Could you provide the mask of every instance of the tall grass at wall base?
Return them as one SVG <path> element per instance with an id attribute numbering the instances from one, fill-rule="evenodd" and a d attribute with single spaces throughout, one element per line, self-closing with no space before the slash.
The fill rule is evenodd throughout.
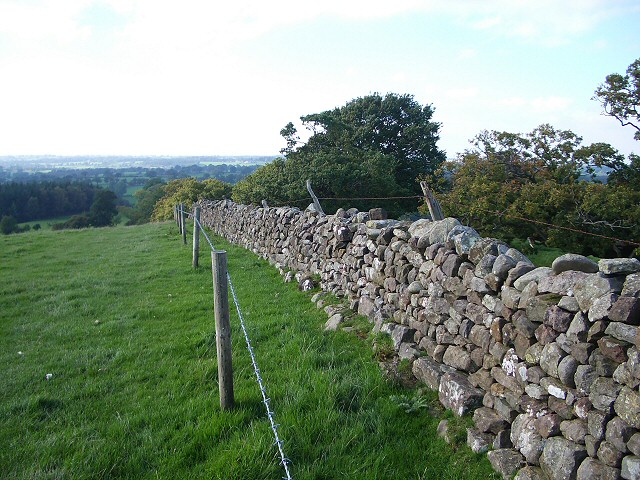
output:
<path id="1" fill-rule="evenodd" d="M 110 479 L 114 478 L 231 479 L 276 479 L 284 475 L 236 316 L 232 313 L 233 353 L 236 409 L 221 412 L 218 402 L 210 256 L 203 241 L 199 270 L 191 269 L 191 246 L 184 246 L 174 224 L 51 232 L 47 231 L 0 237 L 0 418 L 0 479 Z M 471 453 L 466 447 L 455 451 L 434 434 L 439 419 L 422 410 L 408 415 L 392 398 L 407 392 L 382 377 L 369 343 L 351 332 L 323 333 L 326 316 L 291 284 L 284 284 L 275 270 L 254 255 L 216 239 L 219 248 L 227 249 L 230 269 L 276 417 L 294 479 L 496 478 L 484 456 Z"/>

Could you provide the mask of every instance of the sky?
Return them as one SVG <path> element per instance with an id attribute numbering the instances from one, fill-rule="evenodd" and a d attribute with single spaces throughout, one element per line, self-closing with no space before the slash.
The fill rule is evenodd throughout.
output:
<path id="1" fill-rule="evenodd" d="M 309 2 L 286 0 L 180 0 L 0 0 L 0 155 L 275 155 L 286 145 L 279 132 L 290 120 L 299 125 L 299 117 L 339 107 L 353 99 L 375 93 L 411 94 L 418 103 L 434 107 L 434 120 L 441 124 L 439 146 L 451 158 L 469 147 L 469 140 L 485 129 L 525 134 L 544 122 L 582 136 L 585 144 L 606 141 L 623 153 L 640 152 L 640 142 L 633 140 L 633 130 L 601 114 L 601 105 L 591 97 L 609 73 L 623 73 L 640 54 L 640 0 L 328 0 Z"/>

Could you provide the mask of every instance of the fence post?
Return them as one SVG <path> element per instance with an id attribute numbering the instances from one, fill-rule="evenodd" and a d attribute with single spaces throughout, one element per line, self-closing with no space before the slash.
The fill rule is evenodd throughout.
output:
<path id="1" fill-rule="evenodd" d="M 184 204 L 181 204 L 181 232 L 182 236 L 183 244 L 187 245 L 186 234 L 186 217 L 184 209 Z"/>
<path id="2" fill-rule="evenodd" d="M 325 214 L 316 195 L 315 194 L 312 189 L 310 180 L 308 178 L 306 181 L 306 187 L 309 193 L 312 198 L 316 211 L 322 216 L 325 216 Z"/>
<path id="3" fill-rule="evenodd" d="M 233 409 L 234 403 L 233 377 L 230 322 L 229 311 L 228 293 L 227 270 L 227 259 L 225 251 L 211 251 L 214 298 L 214 306 L 218 371 L 219 391 L 221 410 Z"/>
<path id="4" fill-rule="evenodd" d="M 199 260 L 199 251 L 200 229 L 200 223 L 199 225 L 201 208 L 196 205 L 194 213 L 194 220 L 193 243 L 193 257 L 192 264 L 193 268 L 197 268 Z"/>

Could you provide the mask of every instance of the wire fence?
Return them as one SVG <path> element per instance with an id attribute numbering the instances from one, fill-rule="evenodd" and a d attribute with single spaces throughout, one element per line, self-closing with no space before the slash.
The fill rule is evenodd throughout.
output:
<path id="1" fill-rule="evenodd" d="M 288 480 L 292 480 L 292 478 L 289 467 L 291 463 L 287 456 L 285 455 L 283 447 L 284 443 L 279 434 L 278 429 L 279 425 L 275 421 L 275 413 L 271 406 L 271 400 L 267 393 L 267 391 L 256 357 L 246 326 L 245 318 L 241 308 L 240 303 L 229 272 L 227 272 L 227 280 L 236 309 L 245 341 L 251 360 L 252 365 L 257 383 L 262 396 L 262 400 L 265 407 L 270 426 L 275 440 L 274 445 L 277 447 L 280 458 L 280 464 L 282 465 L 286 475 L 283 479 Z M 203 226 L 196 216 L 182 209 L 178 209 L 178 211 L 198 224 L 199 231 L 202 233 L 213 252 L 218 251 L 204 229 Z"/>

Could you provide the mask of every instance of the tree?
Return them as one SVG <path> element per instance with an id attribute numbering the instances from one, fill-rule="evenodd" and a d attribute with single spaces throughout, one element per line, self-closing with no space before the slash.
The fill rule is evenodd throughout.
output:
<path id="1" fill-rule="evenodd" d="M 227 198 L 231 195 L 232 186 L 217 179 L 207 179 L 201 182 L 194 178 L 182 178 L 170 182 L 163 186 L 163 196 L 156 202 L 153 210 L 152 219 L 158 221 L 167 220 L 171 218 L 174 206 L 180 203 L 184 203 L 187 210 L 191 208 L 194 202 L 205 199 L 213 200 Z"/>
<path id="2" fill-rule="evenodd" d="M 0 232 L 6 235 L 10 234 L 16 231 L 17 227 L 17 223 L 16 218 L 12 216 L 4 215 L 0 221 Z"/>
<path id="3" fill-rule="evenodd" d="M 89 223 L 91 226 L 98 227 L 109 226 L 113 224 L 114 217 L 118 214 L 115 204 L 116 196 L 111 190 L 100 190 L 96 193 L 94 201 L 91 206 L 89 213 Z"/>
<path id="4" fill-rule="evenodd" d="M 380 197 L 397 197 L 421 194 L 418 178 L 431 174 L 445 161 L 445 154 L 436 146 L 440 124 L 432 121 L 433 110 L 430 105 L 422 106 L 409 95 L 388 94 L 383 97 L 377 93 L 352 100 L 342 107 L 301 117 L 303 124 L 312 134 L 306 143 L 302 142 L 294 125 L 290 122 L 280 131 L 287 145 L 280 151 L 286 156 L 263 167 L 236 185 L 233 196 L 235 201 L 258 203 L 264 198 L 271 204 L 294 202 L 308 197 L 304 181 L 310 178 L 316 195 L 327 198 Z M 409 210 L 415 210 L 418 204 L 417 200 L 369 203 L 339 199 L 326 206 L 329 211 L 342 207 L 355 207 L 364 209 L 383 205 L 390 213 L 398 215 Z"/>
<path id="5" fill-rule="evenodd" d="M 611 256 L 628 255 L 633 250 L 629 245 L 548 225 L 555 225 L 636 242 L 640 231 L 638 225 L 640 194 L 634 187 L 639 177 L 636 156 L 630 156 L 631 164 L 627 166 L 623 156 L 608 144 L 598 143 L 582 146 L 580 137 L 570 131 L 557 130 L 549 125 L 541 125 L 528 134 L 483 131 L 471 141 L 473 147 L 460 155 L 457 161 L 444 164 L 439 173 L 447 182 L 434 183 L 440 190 L 440 199 L 448 215 L 457 217 L 477 229 L 481 234 L 494 236 L 508 241 L 530 237 L 547 244 L 577 253 Z M 605 185 L 593 181 L 598 167 L 610 168 L 609 182 Z"/>
<path id="6" fill-rule="evenodd" d="M 604 114 L 615 118 L 620 122 L 622 126 L 630 126 L 635 129 L 634 138 L 640 141 L 640 58 L 637 59 L 628 67 L 625 75 L 614 73 L 607 76 L 604 83 L 598 86 L 594 93 L 593 99 L 599 101 L 602 105 Z"/>

